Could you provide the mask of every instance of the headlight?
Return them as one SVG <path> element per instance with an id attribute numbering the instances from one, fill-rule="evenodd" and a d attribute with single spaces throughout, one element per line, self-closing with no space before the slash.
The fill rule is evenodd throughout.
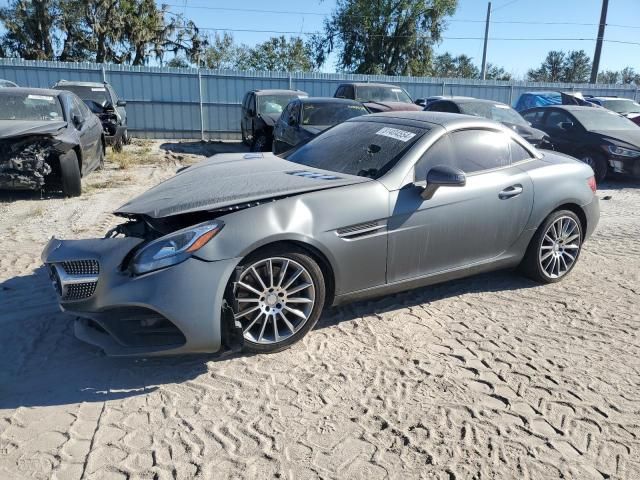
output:
<path id="1" fill-rule="evenodd" d="M 636 150 L 628 149 L 616 146 L 608 146 L 608 150 L 611 154 L 619 156 L 628 157 L 633 157 L 640 156 L 640 151 Z"/>
<path id="2" fill-rule="evenodd" d="M 220 220 L 196 225 L 160 238 L 149 243 L 134 256 L 132 264 L 133 272 L 137 275 L 146 273 L 183 262 L 191 256 L 217 235 L 224 225 Z"/>

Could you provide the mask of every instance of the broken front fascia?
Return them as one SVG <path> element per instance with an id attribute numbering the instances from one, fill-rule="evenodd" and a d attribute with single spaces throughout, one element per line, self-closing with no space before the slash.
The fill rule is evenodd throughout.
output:
<path id="1" fill-rule="evenodd" d="M 39 135 L 0 140 L 0 188 L 37 190 L 42 189 L 46 181 L 45 177 L 52 172 L 52 157 L 67 150 L 71 147 L 48 136 Z"/>

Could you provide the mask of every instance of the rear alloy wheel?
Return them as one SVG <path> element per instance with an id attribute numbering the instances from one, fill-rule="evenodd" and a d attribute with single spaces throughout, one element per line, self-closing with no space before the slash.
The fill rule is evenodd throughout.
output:
<path id="1" fill-rule="evenodd" d="M 315 325 L 321 314 L 325 299 L 325 285 L 321 269 L 311 257 L 300 251 L 290 251 L 285 253 L 261 255 L 248 260 L 244 265 L 234 285 L 235 319 L 242 324 L 245 349 L 252 352 L 267 353 L 284 350 L 304 336 Z"/>
<path id="2" fill-rule="evenodd" d="M 555 212 L 549 216 L 535 234 L 531 242 L 522 266 L 526 273 L 533 279 L 542 283 L 553 283 L 559 281 L 571 271 L 577 262 L 582 246 L 582 229 L 580 221 L 573 212 L 566 210 Z"/>
<path id="3" fill-rule="evenodd" d="M 606 178 L 608 171 L 607 161 L 604 157 L 599 154 L 595 153 L 586 153 L 580 156 L 580 160 L 588 165 L 593 169 L 596 180 L 596 182 L 600 183 Z"/>

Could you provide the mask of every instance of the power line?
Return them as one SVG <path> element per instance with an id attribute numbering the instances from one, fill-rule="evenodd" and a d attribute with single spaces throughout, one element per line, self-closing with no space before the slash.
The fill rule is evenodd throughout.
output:
<path id="1" fill-rule="evenodd" d="M 311 15 L 327 17 L 331 14 L 316 12 L 281 10 L 246 8 L 218 7 L 207 6 L 187 5 L 164 4 L 169 7 L 210 10 L 217 11 L 226 11 L 250 13 L 267 13 L 280 14 L 303 15 Z M 491 22 L 494 24 L 519 24 L 542 25 L 557 25 L 561 26 L 565 25 L 582 26 L 599 26 L 599 23 L 567 22 L 551 22 L 520 20 L 500 20 Z M 455 23 L 485 23 L 485 20 L 463 19 L 447 19 L 448 22 Z M 615 24 L 605 24 L 609 27 L 640 29 L 640 26 Z M 370 18 L 365 15 L 348 15 L 349 17 L 358 18 Z M 492 10 L 493 13 L 497 8 Z"/>

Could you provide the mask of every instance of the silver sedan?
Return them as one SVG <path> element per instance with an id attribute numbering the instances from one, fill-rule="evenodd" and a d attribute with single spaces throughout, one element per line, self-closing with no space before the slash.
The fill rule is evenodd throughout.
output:
<path id="1" fill-rule="evenodd" d="M 358 117 L 336 126 L 281 158 L 268 153 L 218 155 L 184 170 L 115 211 L 125 221 L 101 239 L 51 240 L 42 253 L 63 309 L 76 316 L 76 335 L 113 355 L 155 355 L 221 351 L 240 348 L 254 352 L 274 352 L 288 347 L 312 330 L 324 307 L 395 292 L 497 269 L 516 267 L 541 284 L 560 281 L 576 266 L 583 244 L 597 226 L 599 211 L 592 168 L 574 159 L 551 151 L 538 151 L 511 130 L 489 120 L 452 114 L 423 112 L 396 112 Z"/>

